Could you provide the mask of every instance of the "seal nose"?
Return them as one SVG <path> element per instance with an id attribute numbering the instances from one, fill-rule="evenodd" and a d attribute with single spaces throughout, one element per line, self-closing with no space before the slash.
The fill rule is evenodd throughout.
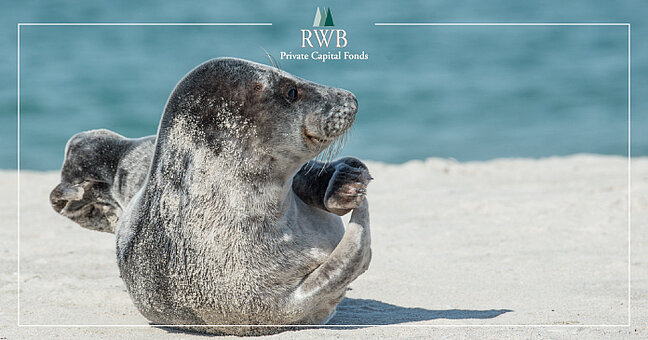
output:
<path id="1" fill-rule="evenodd" d="M 349 114 L 355 115 L 357 111 L 358 107 L 358 103 L 356 98 L 354 94 L 349 91 L 344 90 L 340 90 L 340 92 L 339 96 L 341 99 L 341 104 L 345 110 Z"/>
<path id="2" fill-rule="evenodd" d="M 330 111 L 323 128 L 324 128 L 324 133 L 329 137 L 336 137 L 342 134 L 347 130 L 348 130 L 354 121 L 358 108 L 358 103 L 354 94 L 348 91 L 339 89 L 336 94 L 334 102 L 335 104 Z"/>

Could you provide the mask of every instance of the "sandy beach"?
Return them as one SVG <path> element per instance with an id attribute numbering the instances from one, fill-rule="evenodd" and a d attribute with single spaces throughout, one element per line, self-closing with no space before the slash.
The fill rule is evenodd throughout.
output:
<path id="1" fill-rule="evenodd" d="M 277 338 L 404 338 L 601 338 L 648 338 L 648 229 L 648 157 L 632 160 L 631 324 L 628 328 L 628 159 L 616 156 L 579 155 L 539 159 L 508 159 L 461 163 L 444 159 L 412 161 L 399 165 L 367 162 L 375 181 L 369 186 L 373 257 L 370 269 L 353 283 L 330 326 L 273 335 Z M 19 232 L 17 226 L 16 171 L 0 171 L 0 183 L 4 194 L 0 204 L 0 246 L 0 339 L 41 338 L 199 338 L 203 335 L 147 326 L 147 321 L 135 309 L 117 272 L 114 235 L 86 230 L 54 212 L 48 201 L 48 193 L 58 182 L 58 172 L 21 172 Z M 18 282 L 20 286 L 20 300 L 17 304 Z M 16 265 L 19 254 L 20 274 Z"/>

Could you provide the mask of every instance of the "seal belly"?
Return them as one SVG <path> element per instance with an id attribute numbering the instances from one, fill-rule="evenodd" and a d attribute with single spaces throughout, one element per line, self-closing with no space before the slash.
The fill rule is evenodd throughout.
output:
<path id="1" fill-rule="evenodd" d="M 148 319 L 157 324 L 271 324 L 284 323 L 291 317 L 282 310 L 282 297 L 299 285 L 298 274 L 293 271 L 301 266 L 288 257 L 282 257 L 281 252 L 269 254 L 264 244 L 250 242 L 244 246 L 236 241 L 228 242 L 222 239 L 217 246 L 204 241 L 217 237 L 211 232 L 202 234 L 192 239 L 185 239 L 183 234 L 170 235 L 151 231 L 149 227 L 141 228 L 141 234 L 131 250 L 120 264 L 122 275 L 132 299 L 139 310 Z M 282 267 L 292 268 L 282 273 L 278 269 Z"/>
<path id="2" fill-rule="evenodd" d="M 322 211 L 316 211 L 318 218 L 313 219 L 309 209 L 316 209 L 296 200 L 291 202 L 283 218 L 272 226 L 268 235 L 233 232 L 224 226 L 198 232 L 185 227 L 168 228 L 163 232 L 153 224 L 142 225 L 138 235 L 131 235 L 134 242 L 131 249 L 119 261 L 123 279 L 136 306 L 146 318 L 157 324 L 283 324 L 320 323 L 329 318 L 337 303 L 326 303 L 320 311 L 305 318 L 304 311 L 297 311 L 286 308 L 286 298 L 300 284 L 300 279 L 319 266 L 335 248 L 344 230 L 339 217 Z M 315 233 L 319 225 L 313 224 L 324 220 L 330 225 L 332 220 L 337 220 L 339 229 L 333 227 L 330 233 Z"/>

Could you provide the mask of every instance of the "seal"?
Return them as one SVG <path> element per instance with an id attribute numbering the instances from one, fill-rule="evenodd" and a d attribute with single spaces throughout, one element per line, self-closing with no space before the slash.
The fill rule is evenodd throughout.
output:
<path id="1" fill-rule="evenodd" d="M 116 207 L 117 260 L 121 276 L 136 307 L 152 323 L 208 333 L 245 335 L 268 334 L 290 329 L 289 325 L 324 324 L 332 317 L 349 284 L 367 269 L 371 260 L 369 217 L 366 189 L 371 177 L 366 166 L 356 158 L 348 157 L 329 163 L 310 160 L 340 139 L 353 123 L 357 110 L 357 100 L 351 92 L 306 81 L 272 67 L 234 58 L 218 58 L 203 63 L 187 74 L 176 86 L 168 100 L 156 136 L 135 140 L 112 136 L 108 142 L 100 137 L 78 138 L 81 144 L 94 144 L 87 158 L 108 147 L 107 159 L 117 154 L 117 162 L 81 161 L 81 154 L 68 143 L 62 179 L 52 204 L 65 205 L 61 211 L 79 211 L 73 207 L 90 205 L 100 220 L 82 220 L 87 228 L 91 221 L 111 220 L 95 207 L 98 203 Z M 150 151 L 150 162 L 139 156 L 146 170 L 133 176 L 133 158 L 138 146 Z M 345 230 L 340 216 L 351 211 L 350 221 Z M 115 180 L 124 169 L 132 175 L 125 181 Z M 106 183 L 100 187 L 79 185 L 86 182 Z M 89 164 L 73 174 L 71 170 L 78 164 Z M 100 169 L 103 176 L 89 176 L 93 169 Z"/>

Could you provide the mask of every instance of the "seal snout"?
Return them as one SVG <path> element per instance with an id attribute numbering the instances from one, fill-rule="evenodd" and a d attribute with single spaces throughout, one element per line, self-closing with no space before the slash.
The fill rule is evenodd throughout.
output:
<path id="1" fill-rule="evenodd" d="M 358 108 L 358 103 L 354 94 L 348 91 L 342 89 L 326 88 L 326 95 L 322 96 L 316 103 L 313 111 L 305 117 L 305 122 L 303 128 L 303 134 L 307 142 L 319 148 L 331 142 L 345 133 L 350 128 L 354 121 Z"/>
<path id="2" fill-rule="evenodd" d="M 358 103 L 356 98 L 351 92 L 344 90 L 339 90 L 336 96 L 335 105 L 333 105 L 329 111 L 322 127 L 325 135 L 329 138 L 336 138 L 348 130 L 354 122 L 358 107 Z"/>

